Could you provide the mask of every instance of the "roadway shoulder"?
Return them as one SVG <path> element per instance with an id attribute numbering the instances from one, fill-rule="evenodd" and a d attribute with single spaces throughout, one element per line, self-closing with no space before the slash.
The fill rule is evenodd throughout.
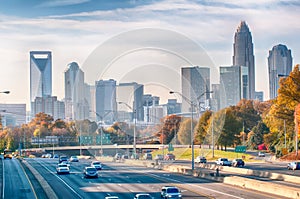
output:
<path id="1" fill-rule="evenodd" d="M 41 185 L 44 190 L 46 194 L 49 199 L 58 199 L 57 195 L 55 193 L 51 187 L 44 178 L 40 175 L 38 171 L 29 164 L 24 160 L 21 160 L 24 165 L 31 171 Z"/>

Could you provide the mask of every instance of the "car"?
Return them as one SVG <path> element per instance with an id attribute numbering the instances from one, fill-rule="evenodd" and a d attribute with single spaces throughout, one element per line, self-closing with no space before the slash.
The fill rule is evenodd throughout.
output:
<path id="1" fill-rule="evenodd" d="M 216 164 L 223 166 L 231 166 L 232 163 L 226 158 L 219 158 L 216 162 Z"/>
<path id="2" fill-rule="evenodd" d="M 164 158 L 162 154 L 157 154 L 154 159 L 157 160 L 163 160 Z"/>
<path id="3" fill-rule="evenodd" d="M 77 156 L 71 156 L 70 158 L 70 162 L 79 162 L 79 160 Z"/>
<path id="4" fill-rule="evenodd" d="M 103 199 L 119 199 L 119 197 L 117 196 L 107 196 Z"/>
<path id="5" fill-rule="evenodd" d="M 164 160 L 175 160 L 175 155 L 170 153 L 169 153 L 165 155 Z"/>
<path id="6" fill-rule="evenodd" d="M 68 162 L 68 157 L 66 156 L 60 156 L 59 159 L 59 163 L 66 162 Z"/>
<path id="7" fill-rule="evenodd" d="M 173 198 L 180 199 L 182 198 L 181 191 L 179 190 L 180 189 L 174 186 L 164 186 L 163 188 L 162 186 L 161 193 L 161 198 L 166 199 Z"/>
<path id="8" fill-rule="evenodd" d="M 60 163 L 56 166 L 56 170 L 57 174 L 69 174 L 70 172 L 69 166 L 66 164 L 64 163 Z"/>
<path id="9" fill-rule="evenodd" d="M 196 162 L 194 163 L 207 163 L 207 159 L 205 157 L 201 156 L 197 156 L 194 161 Z"/>
<path id="10" fill-rule="evenodd" d="M 145 153 L 143 159 L 146 160 L 152 160 L 152 154 L 150 153 Z"/>
<path id="11" fill-rule="evenodd" d="M 300 162 L 297 162 L 296 161 L 288 163 L 287 168 L 289 170 L 296 170 L 300 169 Z"/>
<path id="12" fill-rule="evenodd" d="M 153 197 L 149 194 L 145 194 L 141 193 L 143 194 L 136 194 L 134 198 L 135 199 L 153 199 Z"/>
<path id="13" fill-rule="evenodd" d="M 54 154 L 53 157 L 54 158 L 59 158 L 59 155 L 58 154 Z"/>
<path id="14" fill-rule="evenodd" d="M 52 154 L 48 153 L 45 155 L 45 158 L 52 158 Z"/>
<path id="15" fill-rule="evenodd" d="M 263 152 L 259 152 L 258 155 L 258 157 L 265 157 L 265 153 Z"/>
<path id="16" fill-rule="evenodd" d="M 121 158 L 121 154 L 120 153 L 116 153 L 114 157 L 115 160 L 120 160 Z"/>
<path id="17" fill-rule="evenodd" d="M 93 167 L 97 169 L 98 170 L 102 170 L 102 166 L 101 162 L 97 161 L 93 161 L 91 164 L 91 167 Z"/>
<path id="18" fill-rule="evenodd" d="M 232 164 L 232 166 L 237 167 L 241 167 L 239 166 L 244 167 L 245 166 L 245 162 L 241 159 L 237 158 L 235 159 L 233 159 Z"/>
<path id="19" fill-rule="evenodd" d="M 98 173 L 96 168 L 94 167 L 88 166 L 90 167 L 85 167 L 83 173 L 84 173 L 84 177 L 87 178 L 98 178 Z"/>

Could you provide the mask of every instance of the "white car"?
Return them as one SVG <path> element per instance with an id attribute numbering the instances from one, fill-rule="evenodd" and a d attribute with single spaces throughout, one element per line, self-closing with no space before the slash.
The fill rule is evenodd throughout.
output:
<path id="1" fill-rule="evenodd" d="M 149 194 L 136 194 L 134 198 L 135 199 L 153 199 L 153 197 Z"/>
<path id="2" fill-rule="evenodd" d="M 70 169 L 68 165 L 64 163 L 61 163 L 57 165 L 56 170 L 57 174 L 65 174 L 63 173 L 68 174 L 70 173 Z"/>
<path id="3" fill-rule="evenodd" d="M 97 169 L 98 170 L 102 170 L 102 167 L 101 162 L 97 161 L 93 161 L 91 164 L 91 167 L 93 167 Z"/>
<path id="4" fill-rule="evenodd" d="M 173 186 L 164 186 L 163 188 L 162 186 L 161 193 L 161 198 L 167 199 L 168 198 L 174 198 L 181 199 L 182 197 L 181 192 L 177 187 Z"/>
<path id="5" fill-rule="evenodd" d="M 258 155 L 258 157 L 265 157 L 265 153 L 261 152 L 259 152 Z"/>
<path id="6" fill-rule="evenodd" d="M 230 166 L 233 164 L 226 158 L 219 158 L 216 162 L 216 164 L 223 166 Z"/>
<path id="7" fill-rule="evenodd" d="M 77 156 L 71 156 L 70 158 L 70 162 L 78 162 L 79 160 Z"/>

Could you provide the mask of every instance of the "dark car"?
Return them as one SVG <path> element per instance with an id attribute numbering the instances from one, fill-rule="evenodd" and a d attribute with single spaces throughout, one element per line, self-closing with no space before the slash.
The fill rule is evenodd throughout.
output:
<path id="1" fill-rule="evenodd" d="M 245 166 L 245 162 L 241 159 L 234 159 L 232 162 L 232 166 L 237 167 L 241 167 L 239 166 L 244 167 Z"/>
<path id="2" fill-rule="evenodd" d="M 175 155 L 170 153 L 169 153 L 165 155 L 164 160 L 175 160 Z"/>
<path id="3" fill-rule="evenodd" d="M 66 156 L 60 156 L 59 159 L 59 163 L 66 162 L 67 164 L 68 160 L 68 157 Z"/>
<path id="4" fill-rule="evenodd" d="M 85 179 L 86 178 L 98 178 L 98 173 L 96 168 L 94 167 L 85 167 L 84 171 L 83 171 Z"/>
<path id="5" fill-rule="evenodd" d="M 201 156 L 197 156 L 194 161 L 196 162 L 194 163 L 207 163 L 207 159 L 205 157 Z"/>

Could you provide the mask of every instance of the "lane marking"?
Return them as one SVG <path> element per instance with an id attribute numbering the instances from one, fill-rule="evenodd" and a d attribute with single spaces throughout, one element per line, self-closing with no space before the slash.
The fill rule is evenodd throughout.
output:
<path id="1" fill-rule="evenodd" d="M 33 186 L 30 180 L 29 179 L 29 178 L 26 172 L 25 171 L 24 167 L 23 166 L 20 162 L 18 162 L 21 167 L 21 168 L 23 171 L 25 175 L 25 176 L 27 179 L 31 188 L 31 190 L 32 190 L 34 195 L 36 199 L 38 199 L 38 198 L 35 191 Z"/>
<path id="2" fill-rule="evenodd" d="M 62 182 L 64 183 L 62 184 L 64 184 L 76 195 L 80 198 L 82 199 L 84 198 L 80 195 L 69 185 L 61 178 L 57 175 L 55 174 L 48 168 L 43 164 L 40 162 L 36 160 L 33 161 L 36 161 L 38 163 L 48 171 Z"/>

